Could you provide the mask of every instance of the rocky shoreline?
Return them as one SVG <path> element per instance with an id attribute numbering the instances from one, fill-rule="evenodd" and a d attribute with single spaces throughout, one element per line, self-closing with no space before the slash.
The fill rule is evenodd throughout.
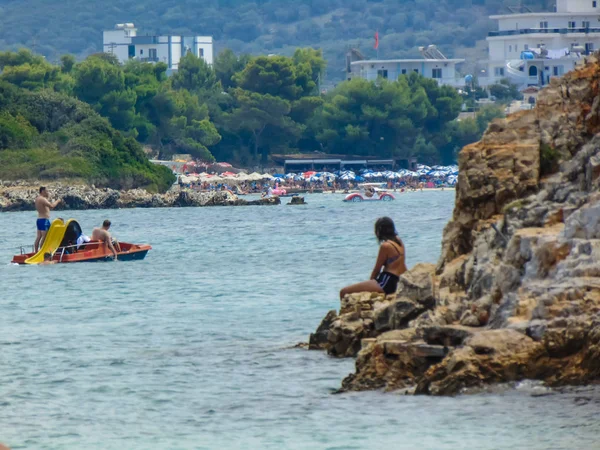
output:
<path id="1" fill-rule="evenodd" d="M 278 197 L 248 201 L 240 198 L 228 191 L 198 192 L 191 190 L 181 190 L 177 188 L 164 194 L 153 194 L 141 189 L 122 191 L 83 185 L 68 185 L 59 183 L 49 184 L 40 183 L 36 184 L 21 182 L 0 182 L 0 212 L 19 211 L 28 211 L 34 209 L 34 201 L 40 185 L 47 185 L 52 199 L 63 199 L 57 210 L 115 209 L 122 208 L 149 208 L 182 207 L 227 206 L 269 205 L 281 204 Z"/>
<path id="2" fill-rule="evenodd" d="M 353 294 L 343 300 L 339 314 L 331 310 L 310 339 L 309 348 L 325 350 L 334 357 L 356 357 L 356 372 L 343 379 L 341 391 L 378 389 L 399 390 L 414 394 L 453 395 L 486 385 L 529 379 L 542 380 L 548 387 L 598 383 L 600 375 L 600 62 L 593 56 L 582 66 L 540 92 L 536 108 L 492 122 L 480 142 L 465 147 L 459 155 L 459 175 L 454 213 L 443 234 L 442 254 L 437 265 L 419 264 L 402 276 L 397 295 Z"/>

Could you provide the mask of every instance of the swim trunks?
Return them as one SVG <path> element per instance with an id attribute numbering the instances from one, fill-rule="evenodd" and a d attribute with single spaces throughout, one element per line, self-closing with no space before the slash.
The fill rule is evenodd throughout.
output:
<path id="1" fill-rule="evenodd" d="M 50 220 L 45 218 L 38 218 L 36 223 L 37 227 L 37 230 L 42 231 L 48 231 L 51 225 Z"/>
<path id="2" fill-rule="evenodd" d="M 397 286 L 398 286 L 399 278 L 397 275 L 384 271 L 379 274 L 376 279 L 379 285 L 383 290 L 386 295 L 389 295 L 396 292 Z"/>

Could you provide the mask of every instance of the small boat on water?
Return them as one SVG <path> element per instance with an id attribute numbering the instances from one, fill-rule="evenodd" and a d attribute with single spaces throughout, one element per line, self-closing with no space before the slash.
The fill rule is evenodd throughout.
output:
<path id="1" fill-rule="evenodd" d="M 38 252 L 26 252 L 22 246 L 20 254 L 13 256 L 12 264 L 39 264 L 44 262 L 44 255 L 48 253 L 52 254 L 52 261 L 58 263 L 92 262 L 105 261 L 110 261 L 114 259 L 112 252 L 105 243 L 98 241 L 91 241 L 77 245 L 77 240 L 82 234 L 81 228 L 75 220 L 71 219 L 66 222 L 60 219 L 55 219 L 52 224 L 41 247 Z M 117 260 L 124 261 L 139 260 L 144 259 L 148 252 L 152 247 L 147 244 L 133 244 L 119 241 L 120 250 L 117 254 Z"/>

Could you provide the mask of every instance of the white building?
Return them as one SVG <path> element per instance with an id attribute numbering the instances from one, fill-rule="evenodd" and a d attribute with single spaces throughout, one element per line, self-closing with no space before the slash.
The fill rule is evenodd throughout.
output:
<path id="1" fill-rule="evenodd" d="M 209 64 L 213 64 L 213 41 L 211 36 L 194 36 L 190 37 L 178 36 L 162 36 L 138 35 L 134 24 L 129 23 L 115 25 L 115 29 L 104 31 L 103 36 L 103 52 L 114 54 L 122 63 L 134 58 L 144 62 L 163 62 L 167 64 L 169 71 L 177 70 L 181 56 L 189 52 L 201 57 Z"/>
<path id="2" fill-rule="evenodd" d="M 347 56 L 347 80 L 357 77 L 372 81 L 381 78 L 395 80 L 400 76 L 415 72 L 427 78 L 435 79 L 441 85 L 449 85 L 455 87 L 460 87 L 465 85 L 465 79 L 457 77 L 456 65 L 464 62 L 464 59 L 448 59 L 432 45 L 426 48 L 421 47 L 419 49 L 424 57 L 421 59 L 367 60 L 358 59 L 360 54 L 355 51 L 350 51 Z"/>
<path id="3" fill-rule="evenodd" d="M 561 76 L 574 68 L 576 63 L 584 56 L 600 48 L 600 0 L 557 0 L 556 12 L 522 12 L 503 15 L 495 15 L 489 17 L 498 21 L 498 31 L 493 31 L 488 34 L 489 55 L 487 80 L 480 77 L 481 84 L 491 84 L 502 78 L 507 78 L 522 88 L 529 86 L 542 86 L 549 83 L 550 77 Z"/>

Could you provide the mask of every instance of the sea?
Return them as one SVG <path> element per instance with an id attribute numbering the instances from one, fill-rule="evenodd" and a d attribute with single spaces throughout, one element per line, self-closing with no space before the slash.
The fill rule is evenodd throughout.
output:
<path id="1" fill-rule="evenodd" d="M 75 211 L 55 211 L 52 217 L 75 218 L 88 234 L 105 219 L 111 219 L 113 235 L 123 241 L 153 245 L 144 261 L 18 267 L 9 263 L 20 245 L 31 246 L 35 237 L 35 212 L 0 213 L 0 441 L 14 449 L 72 450 L 79 449 L 125 450 L 260 449 L 600 449 L 600 391 L 592 386 L 552 391 L 535 382 L 526 381 L 469 394 L 443 398 L 376 392 L 333 394 L 345 376 L 354 371 L 353 359 L 334 359 L 321 352 L 295 348 L 296 343 L 306 342 L 328 310 L 339 308 L 339 288 L 368 278 L 379 249 L 372 228 L 378 216 L 391 216 L 406 246 L 408 266 L 420 262 L 438 262 L 442 232 L 453 211 L 454 190 L 401 193 L 394 202 L 343 203 L 343 194 L 306 194 L 306 205 L 263 206 Z"/>

